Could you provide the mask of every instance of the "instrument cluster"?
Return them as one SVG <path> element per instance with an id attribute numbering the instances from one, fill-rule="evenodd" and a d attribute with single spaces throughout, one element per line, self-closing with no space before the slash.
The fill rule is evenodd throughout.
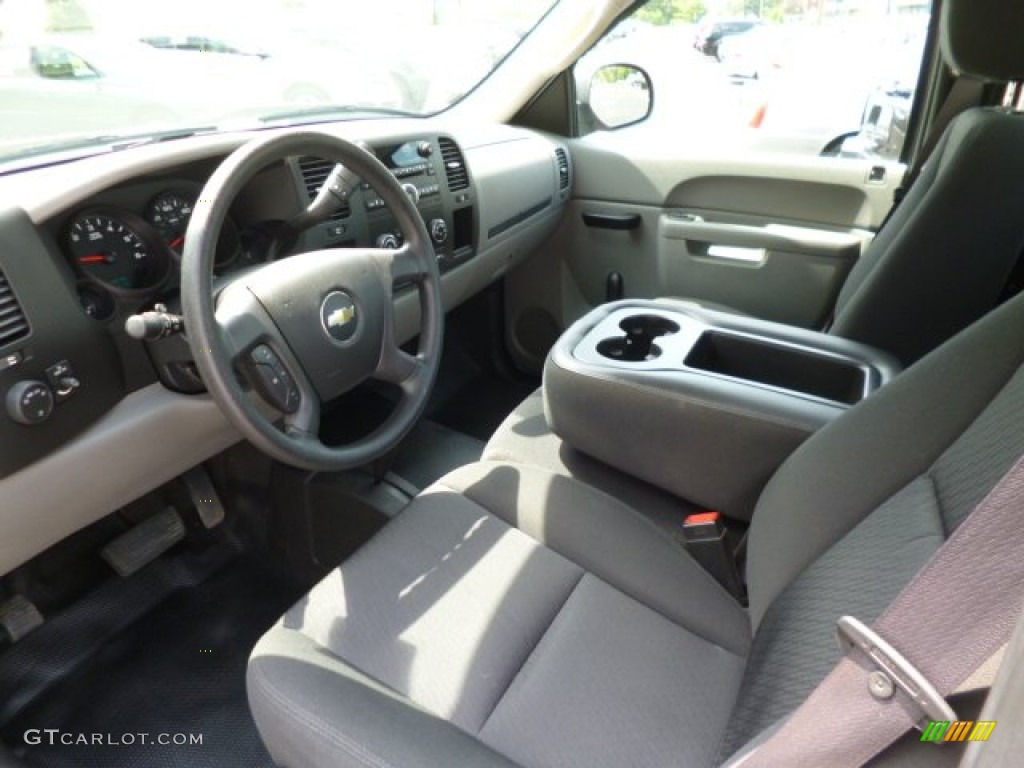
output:
<path id="1" fill-rule="evenodd" d="M 162 190 L 149 199 L 139 213 L 117 205 L 98 205 L 85 208 L 71 215 L 62 233 L 62 245 L 79 280 L 79 296 L 84 312 L 97 320 L 108 320 L 115 312 L 119 300 L 138 300 L 159 296 L 176 288 L 179 282 L 179 266 L 187 227 L 200 190 L 179 186 Z M 228 215 L 221 230 L 215 257 L 215 272 L 220 274 L 250 263 L 253 259 L 243 244 L 243 237 L 233 219 Z"/>

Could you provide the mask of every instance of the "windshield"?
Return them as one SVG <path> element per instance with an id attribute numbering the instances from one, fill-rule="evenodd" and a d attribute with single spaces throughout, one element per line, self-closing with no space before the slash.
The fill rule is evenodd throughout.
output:
<path id="1" fill-rule="evenodd" d="M 368 114 L 427 115 L 446 109 L 484 80 L 556 0 L 246 0 L 240 3 L 199 0 L 0 0 L 0 162 L 51 152 L 146 137 L 183 135 L 189 132 L 304 123 Z"/>

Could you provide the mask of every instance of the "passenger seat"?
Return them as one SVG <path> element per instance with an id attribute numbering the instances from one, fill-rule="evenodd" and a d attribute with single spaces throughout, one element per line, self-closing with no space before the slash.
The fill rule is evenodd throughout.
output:
<path id="1" fill-rule="evenodd" d="M 1024 116 L 1003 108 L 973 107 L 960 114 L 950 124 L 907 195 L 852 270 L 840 293 L 829 333 L 880 348 L 909 366 L 998 305 L 1024 247 Z M 539 391 L 522 403 L 499 428 L 485 448 L 483 459 L 534 465 L 587 482 L 647 514 L 658 523 L 676 527 L 688 508 L 678 499 L 607 466 L 574 449 L 551 432 L 544 419 L 542 395 Z M 996 82 L 1024 80 L 1024 54 L 1010 2 L 946 2 L 939 41 L 947 65 L 961 76 Z"/>

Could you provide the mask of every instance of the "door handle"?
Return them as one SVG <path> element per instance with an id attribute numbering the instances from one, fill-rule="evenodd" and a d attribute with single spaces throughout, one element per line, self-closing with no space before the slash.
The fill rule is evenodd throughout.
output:
<path id="1" fill-rule="evenodd" d="M 588 227 L 624 231 L 638 229 L 642 223 L 642 217 L 638 214 L 613 214 L 590 212 L 582 212 L 583 223 Z"/>

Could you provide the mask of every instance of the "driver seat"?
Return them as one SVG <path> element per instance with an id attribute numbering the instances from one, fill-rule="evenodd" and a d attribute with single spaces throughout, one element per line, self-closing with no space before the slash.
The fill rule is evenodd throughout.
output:
<path id="1" fill-rule="evenodd" d="M 269 630 L 253 651 L 248 670 L 249 704 L 273 759 L 290 768 L 317 766 L 713 766 L 727 760 L 795 709 L 840 659 L 833 628 L 843 613 L 872 623 L 1024 451 L 1024 299 L 1021 295 L 958 336 L 805 442 L 777 472 L 760 497 L 750 530 L 747 576 L 751 605 L 746 610 L 712 580 L 673 539 L 625 504 L 586 484 L 536 467 L 493 461 L 464 466 L 421 494 L 360 551 L 331 573 Z M 957 753 L 930 749 L 930 765 Z"/>

